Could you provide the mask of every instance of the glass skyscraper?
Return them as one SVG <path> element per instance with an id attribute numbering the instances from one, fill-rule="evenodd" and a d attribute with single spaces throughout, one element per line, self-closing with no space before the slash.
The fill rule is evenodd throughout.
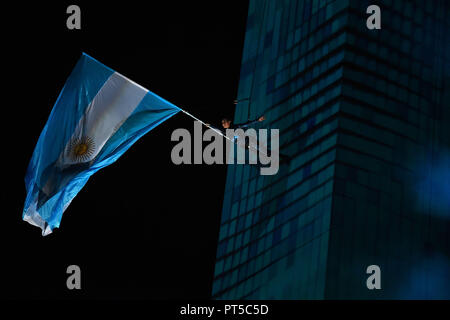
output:
<path id="1" fill-rule="evenodd" d="M 229 165 L 219 235 L 212 295 L 216 299 L 389 299 L 450 298 L 450 35 L 450 2 L 443 0 L 426 1 L 390 0 L 367 1 L 349 0 L 250 0 L 238 95 L 235 122 L 243 122 L 264 114 L 267 119 L 256 127 L 280 129 L 280 150 L 291 157 L 290 163 L 281 164 L 277 175 L 263 176 L 256 165 Z M 381 29 L 368 30 L 366 8 L 374 3 L 381 8 Z M 370 264 L 380 267 L 381 289 L 369 290 L 366 284 Z"/>

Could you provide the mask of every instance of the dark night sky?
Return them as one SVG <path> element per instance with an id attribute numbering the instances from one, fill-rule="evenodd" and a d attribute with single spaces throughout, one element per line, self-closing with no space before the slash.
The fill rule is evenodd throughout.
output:
<path id="1" fill-rule="evenodd" d="M 115 70 L 182 108 L 211 123 L 218 123 L 223 116 L 233 116 L 234 106 L 232 102 L 236 98 L 248 5 L 247 1 L 201 2 L 172 2 L 163 7 L 126 1 L 106 4 L 79 3 L 82 13 L 82 31 L 66 30 L 66 9 L 69 2 L 44 7 L 41 3 L 18 5 L 4 12 L 6 27 L 5 41 L 7 89 L 1 91 L 8 96 L 3 119 L 9 136 L 3 144 L 2 160 L 5 171 L 1 197 L 3 208 L 2 257 L 0 267 L 2 278 L 2 298 L 148 298 L 157 299 L 210 298 L 211 286 L 227 166 L 190 165 L 178 166 L 172 164 L 170 154 L 175 143 L 170 141 L 171 132 L 177 128 L 193 129 L 193 120 L 180 113 L 148 133 L 114 164 L 96 173 L 83 188 L 64 214 L 60 228 L 48 237 L 42 237 L 39 229 L 21 221 L 21 214 L 25 197 L 24 174 L 39 135 L 66 79 L 83 51 Z M 66 290 L 66 267 L 72 264 L 80 265 L 82 273 L 82 290 L 78 292 Z"/>

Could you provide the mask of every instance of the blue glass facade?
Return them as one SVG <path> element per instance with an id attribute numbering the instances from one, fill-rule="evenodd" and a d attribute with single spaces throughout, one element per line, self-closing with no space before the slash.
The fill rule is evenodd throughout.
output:
<path id="1" fill-rule="evenodd" d="M 291 157 L 290 163 L 281 165 L 278 174 L 271 176 L 259 175 L 259 167 L 250 165 L 229 165 L 223 207 L 212 296 L 218 299 L 293 299 L 450 298 L 450 268 L 450 39 L 446 33 L 450 28 L 450 3 L 446 1 L 422 1 L 392 0 L 376 1 L 381 8 L 382 30 L 368 30 L 366 25 L 368 1 L 344 0 L 324 0 L 286 1 L 250 0 L 239 87 L 235 121 L 240 123 L 265 113 L 267 120 L 256 127 L 280 129 L 280 150 Z M 374 264 L 381 267 L 382 290 L 368 290 L 366 268 Z"/>

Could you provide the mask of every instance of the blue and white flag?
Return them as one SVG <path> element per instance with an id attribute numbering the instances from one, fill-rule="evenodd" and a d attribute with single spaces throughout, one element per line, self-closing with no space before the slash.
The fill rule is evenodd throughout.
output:
<path id="1" fill-rule="evenodd" d="M 40 136 L 28 167 L 25 179 L 27 193 L 23 213 L 24 220 L 42 229 L 43 236 L 51 233 L 53 229 L 59 227 L 63 213 L 73 199 L 88 180 L 90 176 L 100 169 L 113 163 L 134 143 L 146 133 L 181 110 L 172 104 L 83 53 L 64 86 L 51 112 L 48 120 Z"/>

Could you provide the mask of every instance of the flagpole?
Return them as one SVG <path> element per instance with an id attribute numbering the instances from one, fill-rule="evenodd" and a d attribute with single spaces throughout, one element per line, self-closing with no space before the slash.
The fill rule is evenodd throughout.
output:
<path id="1" fill-rule="evenodd" d="M 202 124 L 211 129 L 225 138 L 234 143 L 234 139 L 232 139 L 229 137 L 225 135 L 220 131 L 212 127 L 201 120 L 194 116 L 188 112 L 178 107 L 182 112 L 191 117 L 197 121 L 201 122 Z M 267 158 L 268 156 L 268 154 L 254 147 L 249 144 L 249 148 L 252 147 L 253 147 L 254 151 L 259 152 L 260 152 L 266 156 Z"/>
<path id="2" fill-rule="evenodd" d="M 232 139 L 225 135 L 220 131 L 212 127 L 201 120 L 194 116 L 188 112 L 180 108 L 181 111 L 187 115 L 200 122 L 207 127 L 213 130 L 224 137 L 232 142 L 235 142 Z"/>

